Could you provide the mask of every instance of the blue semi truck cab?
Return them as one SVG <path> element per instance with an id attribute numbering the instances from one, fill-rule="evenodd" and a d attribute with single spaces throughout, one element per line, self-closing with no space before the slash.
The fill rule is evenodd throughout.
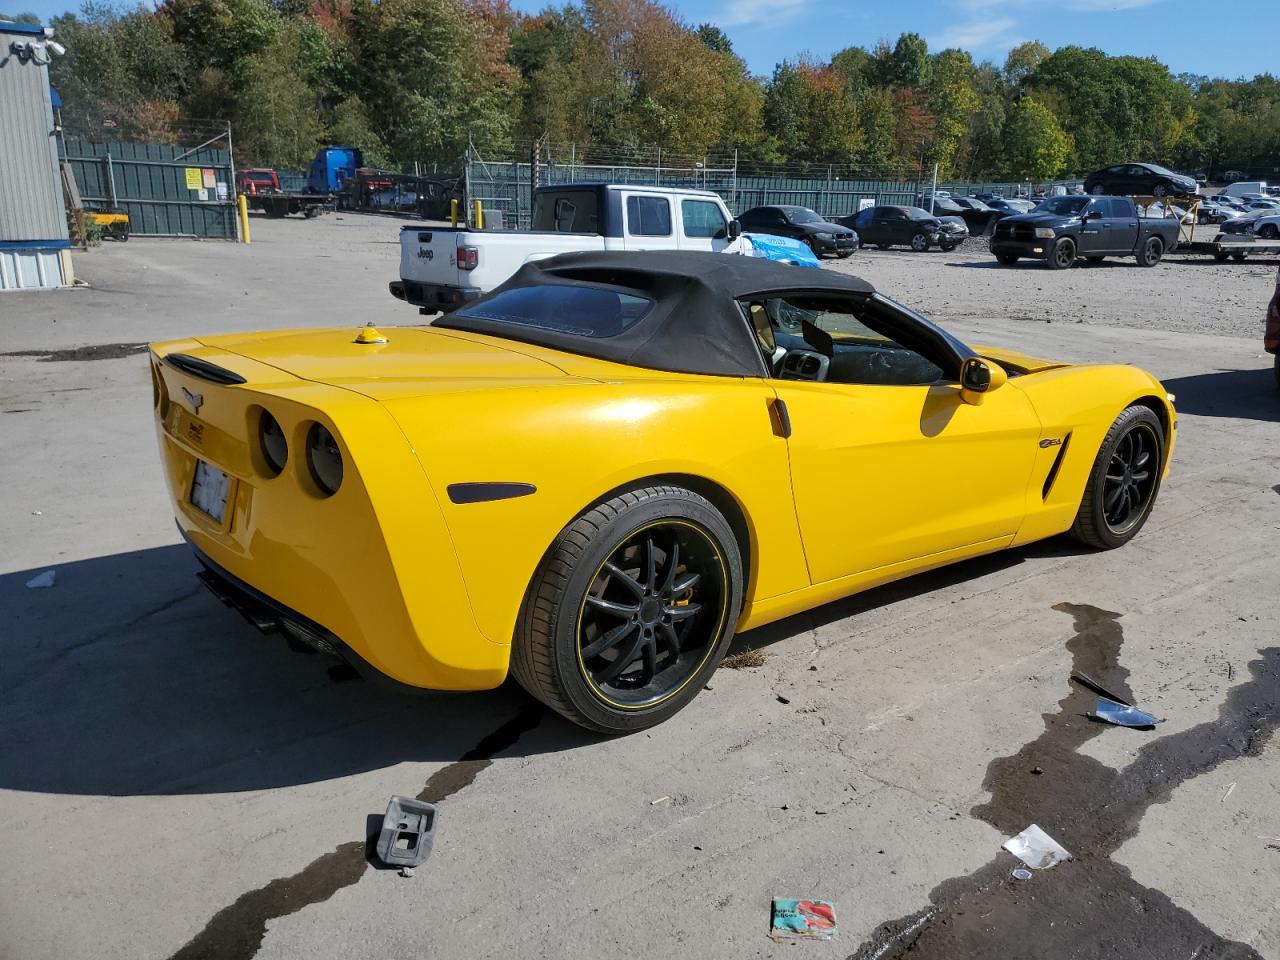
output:
<path id="1" fill-rule="evenodd" d="M 346 181 L 354 179 L 357 169 L 363 165 L 362 154 L 358 148 L 330 146 L 320 149 L 313 160 L 309 171 L 307 190 L 312 193 L 335 194 L 343 189 Z"/>

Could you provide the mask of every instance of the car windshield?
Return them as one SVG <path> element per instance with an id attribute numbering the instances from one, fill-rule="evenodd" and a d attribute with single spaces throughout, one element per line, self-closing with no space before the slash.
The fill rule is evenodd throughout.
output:
<path id="1" fill-rule="evenodd" d="M 912 220 L 934 219 L 934 215 L 927 210 L 917 207 L 912 207 L 903 208 L 908 218 Z"/>
<path id="2" fill-rule="evenodd" d="M 784 209 L 791 222 L 799 224 L 806 223 L 822 223 L 827 221 L 815 212 L 807 208 L 799 207 L 786 207 Z"/>
<path id="3" fill-rule="evenodd" d="M 1050 198 L 1040 203 L 1036 209 L 1039 212 L 1063 215 L 1079 213 L 1089 201 L 1088 197 L 1080 196 L 1074 197 L 1058 197 Z"/>
<path id="4" fill-rule="evenodd" d="M 1161 166 L 1153 164 L 1146 164 L 1147 169 L 1157 174 L 1175 176 L 1181 176 Z"/>
<path id="5" fill-rule="evenodd" d="M 465 317 L 530 326 L 592 338 L 604 338 L 618 335 L 643 318 L 654 304 L 650 299 L 609 289 L 557 284 L 543 284 L 511 289 L 456 311 L 453 316 Z"/>

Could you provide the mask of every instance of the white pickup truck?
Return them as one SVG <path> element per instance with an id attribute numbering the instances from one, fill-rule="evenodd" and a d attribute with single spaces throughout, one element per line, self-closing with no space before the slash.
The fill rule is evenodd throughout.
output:
<path id="1" fill-rule="evenodd" d="M 452 310 L 505 282 L 526 262 L 573 251 L 679 249 L 749 254 L 750 244 L 741 237 L 741 228 L 718 195 L 711 191 L 598 183 L 544 186 L 533 193 L 532 231 L 474 230 L 463 227 L 405 226 L 400 232 L 400 280 L 389 283 L 392 295 L 418 307 L 423 314 Z"/>

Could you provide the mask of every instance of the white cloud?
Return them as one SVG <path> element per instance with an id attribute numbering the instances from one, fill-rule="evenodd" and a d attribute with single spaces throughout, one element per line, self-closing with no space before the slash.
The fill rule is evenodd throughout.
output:
<path id="1" fill-rule="evenodd" d="M 989 50 L 1009 43 L 1012 33 L 1018 26 L 1017 21 L 1009 16 L 1003 18 L 972 20 L 953 25 L 927 37 L 929 48 L 934 51 L 950 48 L 958 48 L 969 51 Z"/>
<path id="2" fill-rule="evenodd" d="M 809 5 L 809 0 L 729 0 L 719 11 L 708 18 L 710 22 L 721 28 L 760 24 L 774 25 L 794 17 Z"/>

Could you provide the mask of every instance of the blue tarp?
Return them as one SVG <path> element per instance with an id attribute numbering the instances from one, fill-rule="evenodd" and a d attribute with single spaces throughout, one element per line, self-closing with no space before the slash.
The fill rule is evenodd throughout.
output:
<path id="1" fill-rule="evenodd" d="M 807 245 L 796 239 L 766 234 L 747 233 L 743 234 L 750 242 L 757 257 L 809 267 L 821 268 L 820 261 Z"/>

